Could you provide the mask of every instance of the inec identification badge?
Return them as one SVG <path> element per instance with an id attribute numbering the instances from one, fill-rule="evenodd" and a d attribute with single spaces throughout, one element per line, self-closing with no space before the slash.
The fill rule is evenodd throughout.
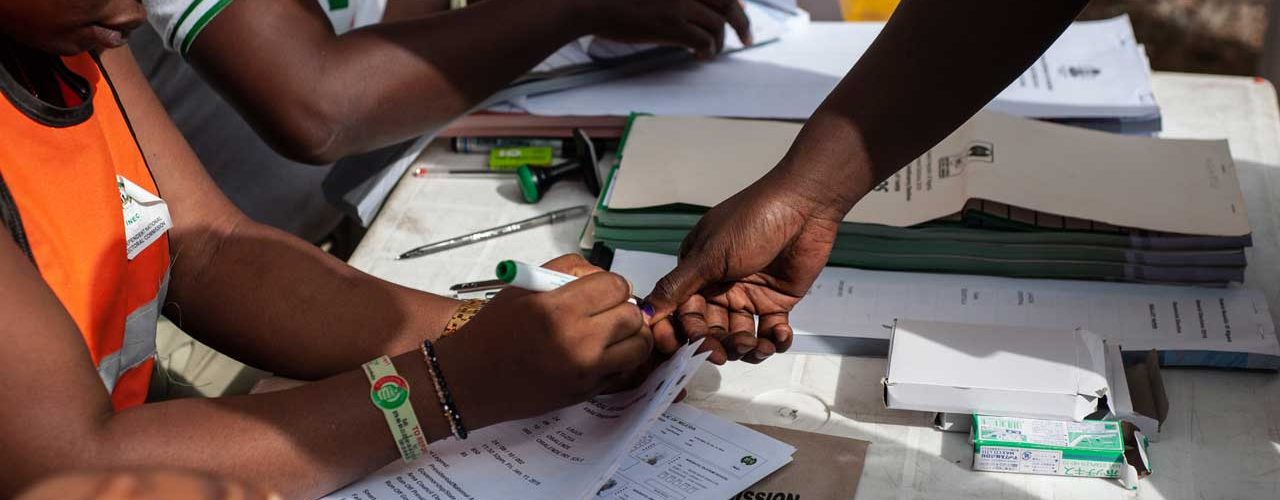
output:
<path id="1" fill-rule="evenodd" d="M 172 221 L 166 203 L 161 199 L 122 176 L 116 175 L 122 206 L 127 254 L 128 261 L 133 259 L 172 228 Z"/>

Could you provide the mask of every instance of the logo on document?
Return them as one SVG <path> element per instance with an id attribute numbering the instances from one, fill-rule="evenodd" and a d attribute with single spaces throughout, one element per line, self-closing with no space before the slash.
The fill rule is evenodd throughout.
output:
<path id="1" fill-rule="evenodd" d="M 754 457 L 749 455 L 741 458 L 740 462 L 747 466 L 751 466 L 756 464 L 758 460 Z"/>
<path id="2" fill-rule="evenodd" d="M 940 179 L 957 176 L 963 173 L 966 165 L 972 162 L 993 163 L 995 154 L 993 143 L 985 141 L 972 141 L 965 148 L 963 152 L 957 154 L 940 157 L 938 161 L 937 170 Z"/>
<path id="3" fill-rule="evenodd" d="M 133 197 L 126 192 L 126 187 L 123 181 L 118 175 L 117 177 L 117 186 L 120 194 L 120 198 L 122 203 L 122 208 L 128 207 L 132 203 L 135 201 Z"/>

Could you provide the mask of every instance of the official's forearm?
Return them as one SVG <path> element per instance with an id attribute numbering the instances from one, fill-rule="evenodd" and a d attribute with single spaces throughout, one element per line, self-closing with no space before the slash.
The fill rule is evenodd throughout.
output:
<path id="1" fill-rule="evenodd" d="M 368 380 L 360 370 L 354 370 L 322 381 L 275 393 L 221 398 L 193 398 L 145 405 L 107 416 L 83 427 L 58 429 L 57 435 L 73 439 L 50 439 L 32 459 L 59 470 L 115 468 L 135 466 L 189 468 L 265 486 L 290 498 L 314 498 L 360 478 L 400 458 L 384 417 L 370 401 Z M 412 352 L 393 358 L 399 373 L 411 386 L 410 401 L 428 439 L 433 442 L 448 436 L 449 429 L 435 396 L 420 353 Z M 475 426 L 489 424 L 476 415 Z"/>
<path id="2" fill-rule="evenodd" d="M 270 24 L 269 19 L 296 20 L 306 16 L 285 6 L 234 4 L 196 40 L 190 57 L 192 63 L 236 105 L 260 134 L 282 153 L 305 162 L 324 163 L 415 137 L 445 125 L 529 70 L 561 46 L 588 32 L 571 0 L 487 0 L 468 7 L 411 20 L 374 25 L 336 37 L 324 22 L 309 18 L 304 29 L 282 30 Z M 244 40 L 246 31 L 252 31 L 261 40 Z"/>
<path id="3" fill-rule="evenodd" d="M 317 379 L 348 370 L 380 355 L 403 352 L 416 348 L 422 339 L 438 337 L 456 307 L 456 301 L 402 287 L 362 273 L 309 244 L 280 231 L 245 219 L 224 231 L 209 230 L 209 234 L 184 234 L 179 238 L 166 313 L 185 330 L 216 349 L 249 364 L 290 378 Z"/>
<path id="4" fill-rule="evenodd" d="M 464 9 L 414 21 L 372 26 L 340 38 L 330 67 L 353 81 L 365 82 L 365 90 L 351 100 L 346 108 L 347 124 L 334 149 L 343 154 L 359 151 L 371 144 L 384 144 L 408 138 L 443 125 L 464 113 L 532 68 L 560 47 L 586 33 L 585 26 L 575 23 L 567 2 L 559 0 L 488 0 Z M 364 64 L 377 67 L 382 75 L 371 78 Z"/>
<path id="5" fill-rule="evenodd" d="M 827 202 L 843 215 L 878 182 L 883 181 L 962 124 L 1013 81 L 1049 47 L 1087 2 L 1080 0 L 1038 2 L 970 0 L 945 1 L 906 0 L 901 3 L 877 39 L 814 114 L 797 139 L 782 169 L 815 186 L 825 186 Z"/>
<path id="6" fill-rule="evenodd" d="M 392 22 L 413 19 L 448 10 L 452 3 L 448 0 L 388 0 L 383 17 L 383 22 Z"/>

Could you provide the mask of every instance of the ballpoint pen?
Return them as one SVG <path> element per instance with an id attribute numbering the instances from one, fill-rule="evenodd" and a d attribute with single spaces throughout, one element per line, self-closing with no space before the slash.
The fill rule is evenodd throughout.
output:
<path id="1" fill-rule="evenodd" d="M 398 256 L 397 260 L 414 258 L 466 245 L 504 235 L 532 228 L 551 224 L 589 213 L 589 206 L 576 206 L 546 213 L 538 216 L 493 228 L 420 246 L 407 251 Z"/>
<path id="2" fill-rule="evenodd" d="M 505 287 L 507 283 L 499 279 L 487 280 L 454 284 L 448 289 L 452 292 L 461 293 L 483 291 L 494 289 L 499 289 Z"/>

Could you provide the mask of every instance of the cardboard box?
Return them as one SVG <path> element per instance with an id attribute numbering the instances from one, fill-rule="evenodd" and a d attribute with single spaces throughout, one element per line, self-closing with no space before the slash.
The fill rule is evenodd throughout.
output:
<path id="1" fill-rule="evenodd" d="M 1137 480 L 1150 474 L 1152 469 L 1146 450 L 1148 440 L 1137 428 L 1124 422 L 1091 420 L 1080 422 L 974 415 L 971 434 L 974 451 L 973 470 L 986 471 L 1118 479 L 1128 489 L 1137 489 Z"/>
<path id="2" fill-rule="evenodd" d="M 898 321 L 892 333 L 887 373 L 883 382 L 885 403 L 888 408 L 946 413 L 998 415 L 1079 422 L 1087 417 L 1129 421 L 1150 437 L 1158 436 L 1160 424 L 1169 411 L 1154 351 L 1139 363 L 1126 365 L 1118 345 L 1110 345 L 1089 331 L 915 321 Z M 952 426 L 940 420 L 942 427 Z"/>
<path id="3" fill-rule="evenodd" d="M 1136 361 L 1128 361 L 1120 355 L 1119 345 L 1113 347 L 1107 343 L 1108 367 L 1124 366 L 1123 372 L 1108 369 L 1108 378 L 1111 394 L 1107 396 L 1108 413 L 1101 418 L 1108 420 L 1125 421 L 1134 425 L 1152 442 L 1158 441 L 1161 425 L 1168 412 L 1168 405 L 1158 363 L 1158 355 L 1154 349 Z M 933 424 L 939 431 L 970 434 L 973 414 L 947 413 L 936 413 Z"/>
<path id="4" fill-rule="evenodd" d="M 956 413 L 981 413 L 1061 420 L 1081 420 L 1097 411 L 1099 403 L 1108 390 L 1105 348 L 1101 337 L 1086 331 L 900 320 L 891 335 L 887 374 L 884 382 L 886 407 L 896 409 Z"/>
<path id="5" fill-rule="evenodd" d="M 936 429 L 944 432 L 961 433 L 969 434 L 971 430 L 972 418 L 972 414 L 946 413 L 935 413 L 933 424 Z"/>
<path id="6" fill-rule="evenodd" d="M 1110 392 L 1107 398 L 1107 405 L 1109 412 L 1103 419 L 1123 421 L 1133 424 L 1152 441 L 1159 441 L 1161 425 L 1168 413 L 1169 406 L 1159 367 L 1159 356 L 1155 350 L 1148 351 L 1145 357 L 1136 362 L 1126 363 L 1119 347 L 1108 344 L 1108 376 Z"/>

